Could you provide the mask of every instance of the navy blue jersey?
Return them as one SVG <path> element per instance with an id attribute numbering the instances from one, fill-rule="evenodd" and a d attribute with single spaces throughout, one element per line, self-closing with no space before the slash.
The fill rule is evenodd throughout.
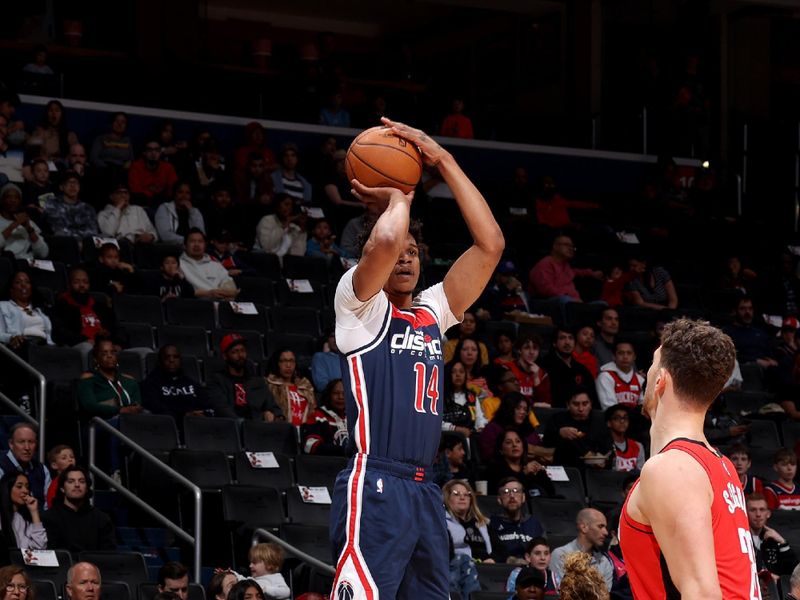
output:
<path id="1" fill-rule="evenodd" d="M 441 434 L 443 403 L 443 365 L 441 332 L 458 322 L 450 309 L 441 283 L 420 292 L 410 309 L 402 310 L 392 305 L 383 290 L 364 303 L 356 298 L 352 282 L 354 268 L 343 275 L 337 288 L 335 300 L 337 344 L 343 355 L 343 373 L 350 444 L 356 452 L 426 467 L 432 464 L 437 452 Z"/>

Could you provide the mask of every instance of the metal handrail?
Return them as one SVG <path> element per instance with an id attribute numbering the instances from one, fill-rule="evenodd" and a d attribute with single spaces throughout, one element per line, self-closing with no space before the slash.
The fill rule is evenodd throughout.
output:
<path id="1" fill-rule="evenodd" d="M 202 492 L 200 488 L 182 475 L 164 463 L 147 450 L 130 438 L 122 433 L 100 417 L 94 417 L 89 424 L 89 468 L 92 473 L 118 492 L 126 499 L 142 509 L 169 529 L 177 536 L 194 547 L 194 579 L 195 583 L 201 583 L 202 515 Z M 191 536 L 178 525 L 160 513 L 101 470 L 95 465 L 96 447 L 96 430 L 98 426 L 110 435 L 116 437 L 131 449 L 162 471 L 168 477 L 189 489 L 194 494 L 195 506 L 195 513 L 194 517 L 195 535 Z"/>
<path id="2" fill-rule="evenodd" d="M 38 422 L 29 415 L 23 411 L 10 399 L 3 395 L 2 398 L 3 402 L 10 405 L 19 414 L 34 424 L 38 426 L 38 440 L 39 462 L 45 464 L 46 436 L 46 380 L 43 374 L 29 364 L 9 349 L 4 344 L 0 344 L 0 353 L 36 379 L 38 384 L 38 399 L 39 403 L 38 418 Z"/>
<path id="3" fill-rule="evenodd" d="M 298 549 L 274 534 L 262 528 L 257 528 L 253 531 L 252 540 L 252 545 L 256 545 L 259 538 L 266 538 L 272 542 L 278 544 L 287 551 L 294 555 L 304 562 L 308 563 L 328 575 L 335 576 L 335 568 L 304 552 Z"/>

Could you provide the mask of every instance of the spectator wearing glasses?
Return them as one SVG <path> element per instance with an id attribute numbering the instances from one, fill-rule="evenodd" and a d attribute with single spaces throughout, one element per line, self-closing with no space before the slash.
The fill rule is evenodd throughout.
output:
<path id="1" fill-rule="evenodd" d="M 105 236 L 120 239 L 125 239 L 133 243 L 150 243 L 158 241 L 157 231 L 143 207 L 130 204 L 131 194 L 127 186 L 123 183 L 118 183 L 109 196 L 109 202 L 102 211 L 98 212 L 98 223 L 101 233 Z"/>
<path id="2" fill-rule="evenodd" d="M 17 565 L 9 565 L 4 567 L 0 568 L 0 593 L 2 593 L 0 600 L 33 600 L 34 596 L 33 594 L 31 581 L 23 568 Z M 8 553 L 4 551 L 6 558 Z"/>
<path id="3" fill-rule="evenodd" d="M 482 562 L 491 563 L 496 562 L 491 558 L 492 548 L 488 528 L 489 521 L 482 513 L 475 500 L 475 496 L 470 484 L 464 481 L 454 479 L 446 483 L 442 488 L 446 512 L 446 521 L 448 530 L 456 555 L 461 554 Z"/>
<path id="4" fill-rule="evenodd" d="M 592 277 L 599 280 L 603 278 L 602 271 L 589 269 L 573 269 L 570 264 L 575 254 L 576 249 L 571 238 L 565 235 L 559 235 L 554 239 L 550 254 L 538 261 L 529 274 L 529 296 L 536 298 L 553 299 L 563 302 L 583 302 L 574 282 L 575 277 Z"/>
<path id="5" fill-rule="evenodd" d="M 277 404 L 289 422 L 296 426 L 314 422 L 313 414 L 316 409 L 316 405 L 313 385 L 308 378 L 304 376 L 298 371 L 296 356 L 290 349 L 282 349 L 271 356 L 269 362 L 269 373 L 266 378 L 269 389 Z"/>
<path id="6" fill-rule="evenodd" d="M 612 469 L 616 471 L 640 471 L 646 459 L 644 446 L 637 441 L 628 437 L 627 432 L 630 425 L 630 411 L 624 404 L 617 404 L 606 409 L 605 414 L 606 423 L 612 438 L 614 453 Z"/>
<path id="7" fill-rule="evenodd" d="M 524 485 L 515 477 L 506 477 L 500 481 L 497 489 L 498 503 L 503 510 L 498 514 L 493 514 L 488 528 L 492 547 L 492 556 L 496 562 L 518 565 L 527 565 L 526 548 L 529 542 L 536 538 L 544 535 L 544 530 L 542 525 L 536 517 L 525 514 L 524 508 L 526 504 L 526 491 Z"/>
<path id="8" fill-rule="evenodd" d="M 178 180 L 175 168 L 169 163 L 160 158 L 162 149 L 159 141 L 155 138 L 150 138 L 145 141 L 142 157 L 132 162 L 128 175 L 128 183 L 135 203 L 153 208 L 162 202 L 171 198 L 174 187 Z"/>

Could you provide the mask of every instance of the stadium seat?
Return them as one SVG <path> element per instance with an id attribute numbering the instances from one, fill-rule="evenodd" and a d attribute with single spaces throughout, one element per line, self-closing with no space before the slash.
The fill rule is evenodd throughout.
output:
<path id="1" fill-rule="evenodd" d="M 230 334 L 238 334 L 245 338 L 245 346 L 247 350 L 248 359 L 255 362 L 263 362 L 265 358 L 262 334 L 258 330 L 235 329 L 215 329 L 212 333 L 212 350 L 215 355 L 220 356 L 220 344 L 224 336 Z"/>
<path id="2" fill-rule="evenodd" d="M 629 472 L 624 472 L 587 468 L 585 473 L 587 494 L 591 503 L 600 502 L 618 504 L 622 499 L 622 483 L 629 476 Z"/>
<path id="3" fill-rule="evenodd" d="M 585 504 L 586 498 L 586 493 L 585 488 L 580 470 L 574 467 L 565 467 L 565 471 L 570 481 L 553 481 L 555 493 L 567 500 L 570 500 Z"/>
<path id="4" fill-rule="evenodd" d="M 218 490 L 232 482 L 230 467 L 225 453 L 220 451 L 206 451 L 177 449 L 170 452 L 170 465 L 177 471 L 196 485 L 205 491 Z"/>
<path id="5" fill-rule="evenodd" d="M 325 486 L 332 493 L 335 480 L 338 474 L 347 466 L 348 461 L 345 457 L 322 456 L 299 454 L 295 459 L 296 478 L 298 485 L 313 486 Z"/>
<path id="6" fill-rule="evenodd" d="M 325 563 L 330 565 L 332 561 L 332 552 L 328 525 L 322 526 L 309 526 L 290 523 L 291 524 L 284 524 L 281 528 L 280 538 L 299 550 Z M 291 551 L 286 553 L 291 555 Z"/>
<path id="7" fill-rule="evenodd" d="M 208 331 L 213 330 L 216 326 L 215 308 L 214 303 L 205 300 L 189 298 L 173 298 L 165 301 L 164 306 L 166 322 L 172 325 L 180 325 L 197 327 L 201 327 Z"/>
<path id="8" fill-rule="evenodd" d="M 220 302 L 218 305 L 218 312 L 219 326 L 224 329 L 233 330 L 254 330 L 264 334 L 269 329 L 267 308 L 264 304 L 253 303 L 258 313 L 255 315 L 242 314 L 234 311 L 230 302 Z"/>
<path id="9" fill-rule="evenodd" d="M 52 582 L 55 586 L 57 590 L 61 590 L 66 582 L 67 573 L 73 562 L 71 554 L 66 550 L 55 550 L 56 558 L 58 562 L 58 566 L 51 567 L 38 565 L 25 567 L 30 577 L 35 580 Z M 23 566 L 25 565 L 22 556 L 22 552 L 18 549 L 10 549 L 9 554 L 12 564 Z"/>
<path id="10" fill-rule="evenodd" d="M 494 342 L 499 334 L 503 333 L 510 336 L 512 340 L 516 338 L 518 326 L 516 322 L 503 320 L 500 321 L 489 320 L 482 322 L 483 333 L 482 338 L 489 347 L 493 347 Z"/>
<path id="11" fill-rule="evenodd" d="M 120 414 L 119 431 L 147 450 L 155 452 L 167 452 L 179 447 L 179 440 L 176 424 L 171 416 L 167 415 L 143 414 Z"/>
<path id="12" fill-rule="evenodd" d="M 800 422 L 792 421 L 784 421 L 781 425 L 781 429 L 783 444 L 783 446 L 792 449 L 794 449 L 796 443 L 800 438 Z"/>
<path id="13" fill-rule="evenodd" d="M 547 428 L 547 424 L 553 415 L 566 412 L 566 408 L 556 408 L 536 406 L 532 408 L 535 415 L 539 422 L 539 425 L 537 429 L 542 436 Z"/>
<path id="14" fill-rule="evenodd" d="M 184 437 L 187 448 L 191 450 L 215 450 L 231 456 L 240 451 L 241 447 L 239 431 L 237 420 L 233 418 L 195 416 L 187 415 L 183 418 Z"/>
<path id="15" fill-rule="evenodd" d="M 3 255 L 0 259 L 0 289 L 5 289 L 12 276 L 17 271 L 15 262 Z"/>
<path id="16" fill-rule="evenodd" d="M 313 526 L 327 526 L 330 522 L 330 516 L 331 506 L 328 504 L 321 504 L 307 503 L 302 500 L 302 495 L 298 487 L 294 487 L 287 490 L 287 511 L 288 517 L 291 523 Z M 332 494 L 332 489 L 328 489 Z"/>
<path id="17" fill-rule="evenodd" d="M 319 314 L 315 308 L 299 307 L 293 303 L 285 306 L 276 306 L 271 308 L 269 312 L 271 327 L 271 331 L 280 333 L 301 334 L 316 337 L 320 335 Z"/>
<path id="18" fill-rule="evenodd" d="M 158 339 L 159 347 L 169 344 L 174 344 L 184 353 L 202 357 L 209 355 L 207 334 L 202 327 L 196 327 L 173 325 L 163 325 L 158 328 Z"/>
<path id="19" fill-rule="evenodd" d="M 155 349 L 155 344 L 154 331 L 151 325 L 147 322 L 123 322 L 121 321 L 117 323 L 126 333 L 129 347 L 134 348 L 148 348 Z"/>
<path id="20" fill-rule="evenodd" d="M 740 364 L 743 381 L 742 386 L 742 391 L 759 392 L 766 392 L 766 385 L 764 379 L 764 375 L 760 366 L 754 363 L 749 363 L 747 364 Z"/>
<path id="21" fill-rule="evenodd" d="M 489 518 L 493 515 L 498 513 L 502 510 L 500 505 L 498 503 L 498 495 L 485 495 L 477 494 L 475 497 L 478 507 L 485 517 Z"/>
<path id="22" fill-rule="evenodd" d="M 32 584 L 35 600 L 59 600 L 59 596 L 56 590 L 56 586 L 54 582 L 49 580 L 36 579 L 36 567 L 33 567 L 27 572 L 32 579 Z"/>
<path id="23" fill-rule="evenodd" d="M 324 258 L 305 256 L 297 256 L 286 254 L 283 259 L 283 273 L 285 278 L 290 279 L 305 279 L 326 283 L 330 280 L 329 273 L 328 263 Z"/>
<path id="24" fill-rule="evenodd" d="M 774 451 L 781 447 L 777 426 L 775 422 L 770 420 L 755 419 L 750 421 L 747 437 L 751 449 L 756 448 L 761 448 Z"/>
<path id="25" fill-rule="evenodd" d="M 268 278 L 272 280 L 276 280 L 282 278 L 281 266 L 279 257 L 275 254 L 262 252 L 251 252 L 244 255 L 243 260 L 257 271 L 262 278 Z"/>
<path id="26" fill-rule="evenodd" d="M 566 317 L 568 326 L 577 331 L 579 329 L 586 326 L 590 326 L 596 329 L 596 324 L 600 319 L 603 311 L 606 307 L 600 304 L 577 302 L 569 302 L 565 305 Z"/>
<path id="27" fill-rule="evenodd" d="M 310 283 L 312 290 L 311 292 L 302 292 L 290 290 L 288 280 L 280 280 L 275 283 L 277 294 L 277 306 L 296 307 L 304 307 L 313 308 L 319 310 L 325 306 L 325 287 L 322 282 L 311 280 Z"/>
<path id="28" fill-rule="evenodd" d="M 83 364 L 81 352 L 75 348 L 41 345 L 30 345 L 28 363 L 36 369 L 47 379 L 48 383 L 65 382 L 72 382 L 80 378 L 83 371 Z"/>
<path id="29" fill-rule="evenodd" d="M 123 373 L 131 376 L 138 381 L 142 381 L 144 374 L 141 357 L 137 352 L 125 351 L 124 350 L 118 354 L 119 370 Z"/>
<path id="30" fill-rule="evenodd" d="M 639 306 L 621 306 L 617 308 L 619 316 L 620 328 L 620 332 L 633 331 L 652 331 L 659 316 L 659 312 L 655 309 L 638 307 Z"/>
<path id="31" fill-rule="evenodd" d="M 104 580 L 125 582 L 131 589 L 138 589 L 139 584 L 147 581 L 148 573 L 144 557 L 140 552 L 110 551 L 82 551 L 77 559 L 81 562 L 91 562 L 99 568 Z"/>
<path id="32" fill-rule="evenodd" d="M 223 487 L 222 494 L 223 516 L 225 521 L 234 528 L 245 527 L 261 527 L 277 529 L 286 522 L 286 517 L 280 490 L 272 487 L 253 486 L 237 484 Z"/>
<path id="33" fill-rule="evenodd" d="M 273 306 L 276 302 L 276 296 L 274 286 L 274 280 L 263 277 L 243 277 L 236 278 L 240 291 L 237 297 L 237 301 L 246 302 L 251 302 L 267 306 Z"/>
<path id="34" fill-rule="evenodd" d="M 235 462 L 237 484 L 249 486 L 268 487 L 284 490 L 292 487 L 295 483 L 293 468 L 290 458 L 284 454 L 274 453 L 275 458 L 278 464 L 278 468 L 256 468 L 252 466 L 245 452 L 241 452 L 236 455 Z"/>
<path id="35" fill-rule="evenodd" d="M 152 244 L 135 244 L 134 249 L 134 259 L 138 268 L 142 270 L 148 269 L 151 270 L 156 270 L 160 269 L 164 256 L 172 255 L 178 257 L 182 253 L 184 249 L 182 245 L 169 243 L 154 243 Z"/>
<path id="36" fill-rule="evenodd" d="M 317 343 L 315 336 L 305 334 L 268 332 L 265 338 L 266 353 L 268 357 L 273 353 L 282 349 L 288 349 L 294 352 L 297 358 L 297 365 L 300 370 L 307 369 L 310 365 L 311 358 L 316 350 Z"/>
<path id="37" fill-rule="evenodd" d="M 775 453 L 775 449 L 758 447 L 750 447 L 750 451 L 752 462 L 750 473 L 761 478 L 765 481 L 771 481 L 775 480 L 777 476 L 773 466 L 773 461 Z"/>
<path id="38" fill-rule="evenodd" d="M 61 292 L 65 291 L 67 286 L 67 270 L 64 262 L 53 262 L 54 271 L 52 271 L 36 268 L 28 267 L 27 263 L 22 260 L 22 266 L 28 273 L 34 288 L 46 288 L 52 290 L 56 295 Z"/>
<path id="39" fill-rule="evenodd" d="M 582 502 L 538 497 L 530 500 L 531 511 L 542 523 L 545 529 L 545 534 L 549 539 L 551 535 L 570 535 L 574 537 L 577 533 L 575 520 L 577 515 L 585 506 Z"/>
<path id="40" fill-rule="evenodd" d="M 111 581 L 104 578 L 102 581 L 100 600 L 137 600 L 131 596 L 131 589 L 127 583 L 123 581 Z M 137 589 L 135 586 L 133 589 Z"/>
<path id="41" fill-rule="evenodd" d="M 290 424 L 285 422 L 269 422 L 245 420 L 242 425 L 244 449 L 254 452 L 271 452 L 285 454 L 289 456 L 295 456 L 298 452 L 297 430 Z"/>
<path id="42" fill-rule="evenodd" d="M 726 410 L 737 417 L 741 417 L 752 413 L 756 413 L 764 405 L 774 400 L 773 396 L 765 392 L 752 391 L 748 392 L 740 391 L 735 392 L 725 392 L 724 397 L 724 401 Z"/>
<path id="43" fill-rule="evenodd" d="M 501 592 L 505 590 L 508 578 L 515 565 L 505 564 L 477 563 L 476 566 L 478 574 L 478 579 L 481 587 L 487 591 L 496 592 Z"/>
<path id="44" fill-rule="evenodd" d="M 164 324 L 162 301 L 158 296 L 138 295 L 120 294 L 115 297 L 113 305 L 114 311 L 119 321 L 148 324 L 156 327 Z"/>

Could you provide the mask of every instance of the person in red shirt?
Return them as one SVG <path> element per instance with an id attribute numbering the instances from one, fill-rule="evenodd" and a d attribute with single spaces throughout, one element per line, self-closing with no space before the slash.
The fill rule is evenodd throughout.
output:
<path id="1" fill-rule="evenodd" d="M 576 361 L 584 365 L 589 371 L 596 380 L 599 372 L 599 366 L 597 357 L 594 353 L 593 349 L 595 341 L 595 333 L 593 327 L 589 326 L 585 326 L 578 330 L 573 357 Z"/>
<path id="2" fill-rule="evenodd" d="M 771 510 L 781 509 L 786 510 L 800 510 L 800 487 L 794 482 L 797 471 L 797 458 L 793 451 L 786 448 L 781 448 L 774 454 L 773 467 L 778 476 L 777 480 L 764 484 L 764 495 Z"/>
<path id="3" fill-rule="evenodd" d="M 452 137 L 466 139 L 474 139 L 473 129 L 471 120 L 463 114 L 464 108 L 464 102 L 462 98 L 454 98 L 451 105 L 451 113 L 447 115 L 443 121 L 440 132 L 442 136 Z"/>
<path id="4" fill-rule="evenodd" d="M 644 411 L 651 419 L 651 458 L 645 463 L 639 480 L 628 495 L 621 514 L 619 536 L 634 597 L 638 599 L 668 598 L 760 600 L 761 596 L 752 537 L 750 533 L 744 495 L 734 465 L 709 444 L 703 433 L 705 413 L 728 379 L 734 367 L 735 347 L 729 337 L 707 323 L 681 318 L 668 324 L 647 376 Z"/>
<path id="5" fill-rule="evenodd" d="M 551 407 L 551 390 L 550 380 L 546 371 L 537 364 L 542 342 L 541 337 L 531 334 L 523 334 L 518 337 L 515 344 L 517 355 L 516 361 L 506 365 L 518 379 L 520 387 L 519 391 L 534 406 L 540 406 Z"/>
<path id="6" fill-rule="evenodd" d="M 601 280 L 603 276 L 602 271 L 589 269 L 573 269 L 569 264 L 575 254 L 575 247 L 570 236 L 560 235 L 554 239 L 550 254 L 538 261 L 529 274 L 529 296 L 540 298 L 554 298 L 568 302 L 574 301 L 581 302 L 582 300 L 574 284 L 574 277 L 593 277 Z"/>
<path id="7" fill-rule="evenodd" d="M 591 202 L 568 200 L 558 193 L 556 183 L 553 177 L 547 176 L 542 178 L 540 190 L 535 200 L 536 217 L 539 224 L 554 229 L 562 229 L 574 227 L 568 210 L 569 208 L 584 209 L 598 209 L 600 205 Z"/>
<path id="8" fill-rule="evenodd" d="M 160 159 L 161 147 L 158 139 L 152 138 L 146 141 L 142 157 L 132 162 L 128 175 L 128 184 L 135 203 L 147 206 L 155 207 L 162 202 L 171 199 L 174 187 L 178 179 L 175 169 L 170 163 Z"/>

